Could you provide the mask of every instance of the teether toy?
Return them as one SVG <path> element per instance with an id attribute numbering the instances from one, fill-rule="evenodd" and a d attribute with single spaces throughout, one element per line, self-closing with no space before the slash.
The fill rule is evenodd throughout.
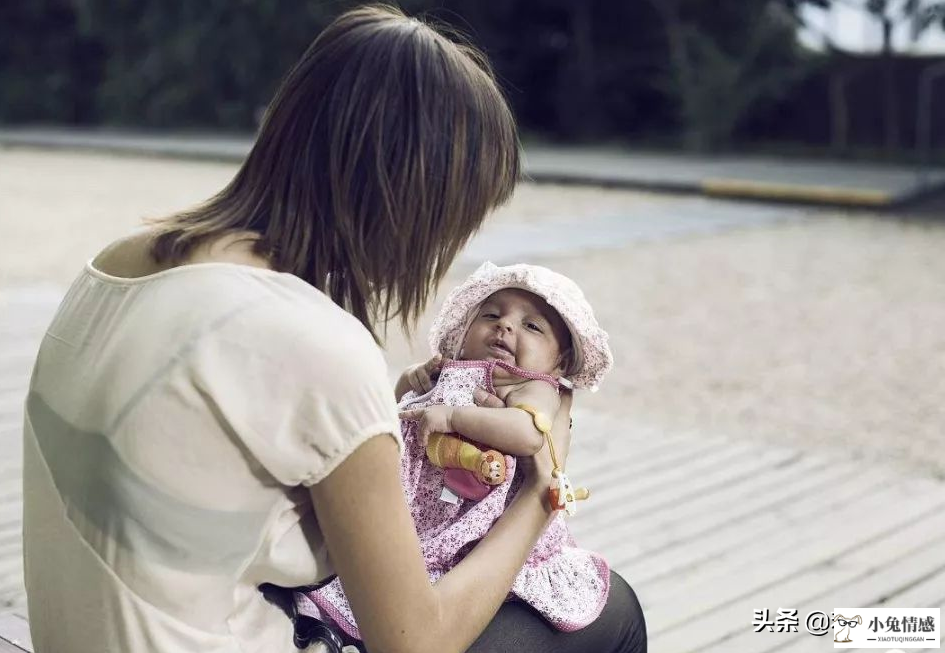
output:
<path id="1" fill-rule="evenodd" d="M 564 509 L 568 515 L 574 515 L 576 511 L 576 500 L 586 500 L 590 495 L 590 491 L 583 487 L 574 489 L 570 480 L 565 473 L 557 458 L 551 434 L 552 423 L 550 419 L 532 406 L 525 404 L 518 404 L 513 407 L 523 410 L 531 415 L 536 429 L 544 436 L 547 442 L 554 467 L 552 471 L 552 480 L 548 492 L 548 500 L 553 510 L 559 510 Z"/>

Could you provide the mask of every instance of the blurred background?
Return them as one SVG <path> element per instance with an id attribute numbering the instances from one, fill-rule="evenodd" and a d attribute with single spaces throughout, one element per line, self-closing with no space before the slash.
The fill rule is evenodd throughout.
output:
<path id="1" fill-rule="evenodd" d="M 472 0 L 404 0 L 403 9 L 459 28 L 487 51 L 527 136 L 565 142 L 608 142 L 699 150 L 727 149 L 908 159 L 921 144 L 941 153 L 945 129 L 918 134 L 918 114 L 945 110 L 945 84 L 937 81 L 945 69 L 945 3 L 933 0 L 664 0 L 611 1 L 513 0 L 489 4 Z M 26 122 L 184 129 L 251 130 L 281 76 L 323 26 L 353 1 L 318 2 L 295 0 L 139 0 L 32 0 L 5 4 L 0 11 L 0 120 L 7 124 Z"/>
<path id="2" fill-rule="evenodd" d="M 636 589 L 647 613 L 653 651 L 817 651 L 830 645 L 804 630 L 806 612 L 844 606 L 945 607 L 945 111 L 945 1 L 927 0 L 443 0 L 401 1 L 402 9 L 464 33 L 488 54 L 522 128 L 527 179 L 460 255 L 414 334 L 390 330 L 384 345 L 393 379 L 405 365 L 429 357 L 425 334 L 444 294 L 482 261 L 540 263 L 570 276 L 581 285 L 610 336 L 617 363 L 598 393 L 577 396 L 570 474 L 595 492 L 571 524 L 581 544 L 602 552 Z M 20 512 L 22 403 L 32 362 L 47 323 L 74 276 L 104 245 L 141 227 L 141 219 L 180 210 L 211 196 L 232 177 L 280 77 L 332 17 L 359 3 L 286 0 L 28 0 L 0 3 L 0 606 L 23 612 Z M 752 632 L 753 609 L 798 608 L 801 632 Z"/>

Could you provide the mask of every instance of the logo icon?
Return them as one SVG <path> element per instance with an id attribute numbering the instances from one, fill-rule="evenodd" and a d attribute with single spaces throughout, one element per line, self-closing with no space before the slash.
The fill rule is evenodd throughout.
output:
<path id="1" fill-rule="evenodd" d="M 891 607 L 869 608 L 856 608 L 844 607 L 834 609 L 832 617 L 835 648 L 860 649 L 876 648 L 888 651 L 893 647 L 912 649 L 939 649 L 941 642 L 940 608 L 897 608 Z"/>
<path id="2" fill-rule="evenodd" d="M 846 617 L 841 614 L 837 614 L 834 618 L 834 643 L 848 643 L 854 641 L 850 639 L 850 629 L 862 624 L 862 618 L 859 614 L 854 617 Z"/>

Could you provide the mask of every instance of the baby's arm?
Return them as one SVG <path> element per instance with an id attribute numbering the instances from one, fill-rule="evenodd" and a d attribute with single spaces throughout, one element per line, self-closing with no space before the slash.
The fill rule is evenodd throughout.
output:
<path id="1" fill-rule="evenodd" d="M 417 419 L 420 423 L 420 436 L 425 440 L 432 432 L 457 432 L 472 440 L 511 455 L 520 456 L 535 455 L 543 445 L 543 435 L 535 428 L 532 416 L 523 410 L 512 407 L 502 408 L 485 408 L 477 406 L 466 406 L 454 407 L 438 405 L 402 413 L 401 417 L 405 419 Z M 561 400 L 554 388 L 542 381 L 528 381 L 520 388 L 510 393 L 506 400 L 507 405 L 527 404 L 550 417 L 555 415 Z"/>
<path id="2" fill-rule="evenodd" d="M 455 430 L 470 439 L 512 455 L 520 456 L 533 455 L 541 449 L 544 443 L 542 433 L 535 427 L 532 415 L 513 406 L 520 404 L 525 404 L 533 407 L 550 418 L 556 414 L 560 403 L 560 399 L 556 390 L 545 381 L 528 381 L 506 397 L 506 408 L 484 408 L 477 406 L 465 406 L 456 408 L 452 422 Z"/>

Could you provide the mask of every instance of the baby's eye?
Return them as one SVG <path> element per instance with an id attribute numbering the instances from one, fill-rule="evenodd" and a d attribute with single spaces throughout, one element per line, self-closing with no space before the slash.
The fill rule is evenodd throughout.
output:
<path id="1" fill-rule="evenodd" d="M 498 315 L 494 313 L 484 313 L 482 316 L 483 318 L 496 319 L 498 318 Z"/>
<path id="2" fill-rule="evenodd" d="M 534 331 L 541 333 L 542 331 L 541 327 L 537 324 L 532 322 L 527 322 L 529 323 L 526 323 L 527 328 Z"/>

